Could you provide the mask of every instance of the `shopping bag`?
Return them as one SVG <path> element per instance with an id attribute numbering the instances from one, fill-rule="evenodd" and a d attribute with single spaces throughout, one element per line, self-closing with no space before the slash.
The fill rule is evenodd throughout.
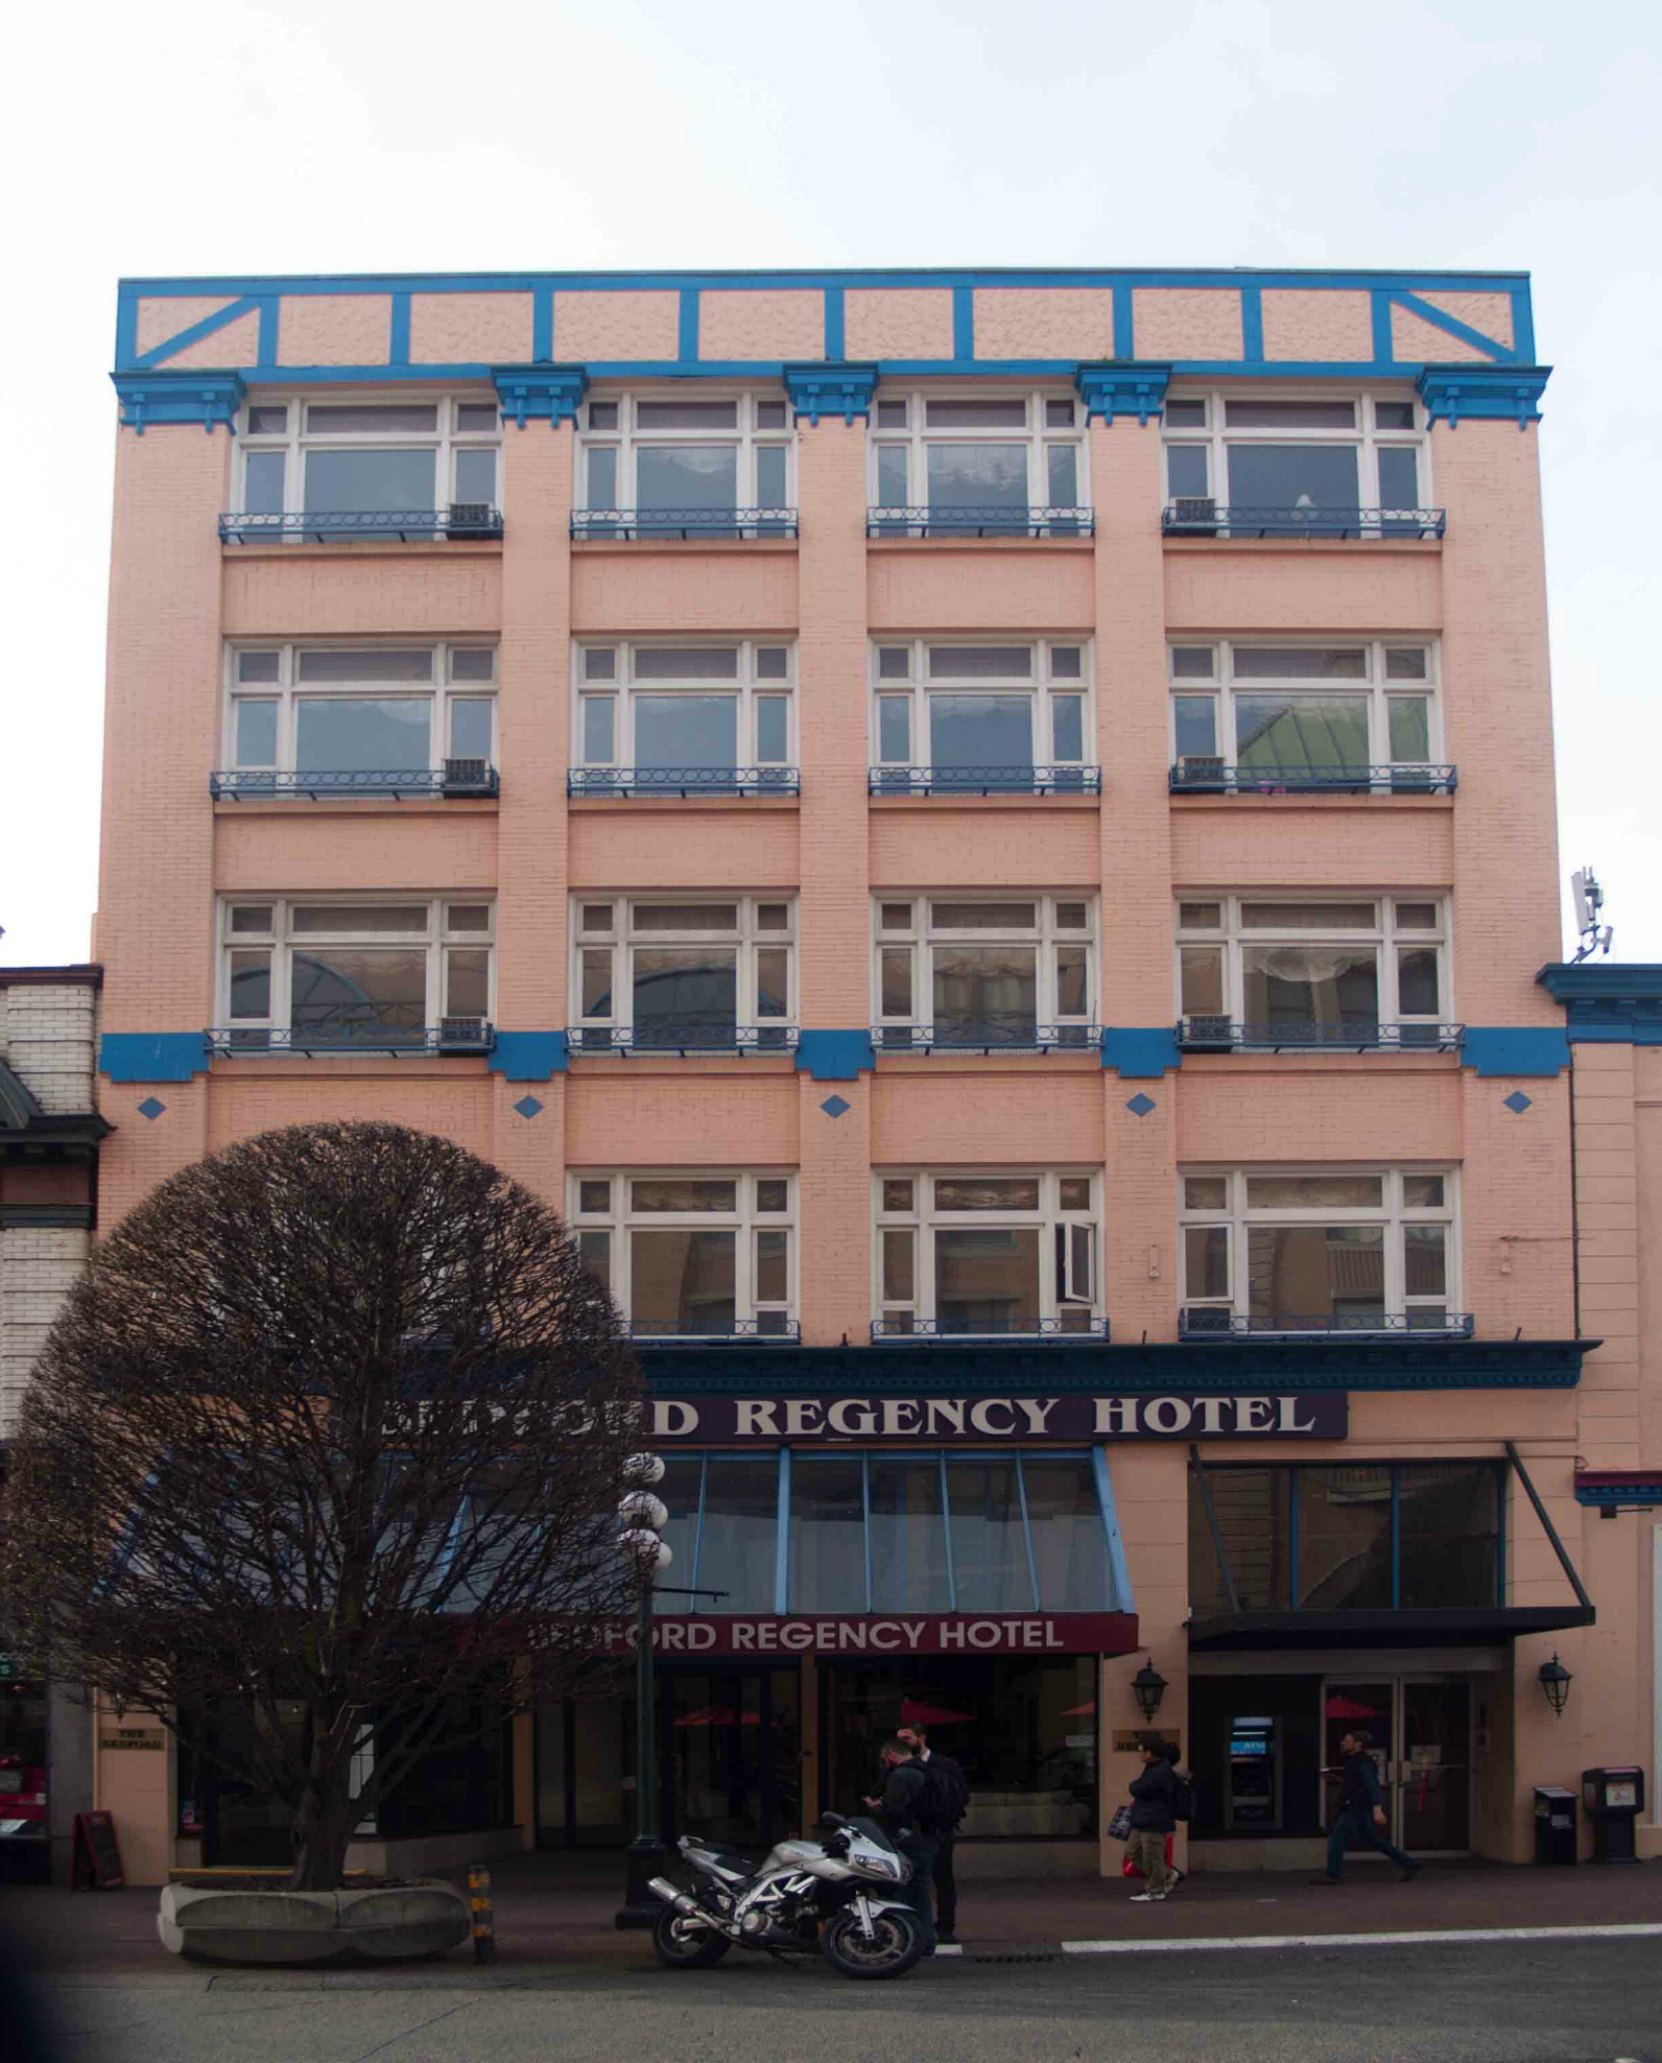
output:
<path id="1" fill-rule="evenodd" d="M 1108 1825 L 1107 1832 L 1109 1838 L 1124 1841 L 1130 1832 L 1131 1807 L 1123 1803 L 1115 1811 Z"/>
<path id="2" fill-rule="evenodd" d="M 1142 1871 L 1135 1866 L 1128 1853 L 1122 1859 L 1122 1876 L 1129 1878 L 1142 1876 Z M 1173 1865 L 1174 1843 L 1172 1835 L 1166 1835 L 1164 1849 L 1165 1860 L 1169 1869 Z"/>

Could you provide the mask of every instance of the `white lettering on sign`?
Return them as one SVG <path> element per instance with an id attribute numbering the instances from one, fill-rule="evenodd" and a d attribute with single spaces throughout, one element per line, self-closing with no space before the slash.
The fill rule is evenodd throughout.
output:
<path id="1" fill-rule="evenodd" d="M 768 1400 L 737 1399 L 735 1405 L 737 1434 L 741 1437 L 768 1436 L 777 1437 L 779 1428 L 775 1422 L 776 1404 Z"/>
<path id="2" fill-rule="evenodd" d="M 924 1431 L 927 1436 L 937 1437 L 952 1433 L 962 1438 L 966 1430 L 966 1405 L 963 1400 L 925 1399 L 922 1406 L 925 1416 Z"/>
<path id="3" fill-rule="evenodd" d="M 1110 1397 L 1096 1399 L 1096 1419 L 1095 1430 L 1099 1433 L 1128 1436 L 1137 1431 L 1137 1399 L 1126 1397 Z"/>
<path id="4" fill-rule="evenodd" d="M 1044 1400 L 1018 1400 L 1018 1407 L 1027 1422 L 1026 1430 L 1035 1437 L 1040 1437 L 1046 1432 L 1048 1419 L 1055 1408 L 1056 1399 Z"/>
<path id="5" fill-rule="evenodd" d="M 1315 1422 L 1312 1418 L 1301 1423 L 1298 1417 L 1298 1398 L 1291 1396 L 1284 1396 L 1279 1399 L 1278 1431 L 1292 1433 L 1307 1433 L 1315 1430 Z"/>
<path id="6" fill-rule="evenodd" d="M 699 1421 L 698 1410 L 691 1404 L 680 1400 L 667 1399 L 655 1401 L 653 1408 L 653 1430 L 656 1437 L 683 1437 L 696 1433 Z"/>
<path id="7" fill-rule="evenodd" d="M 1220 1397 L 1204 1397 L 1197 1400 L 1195 1408 L 1199 1415 L 1201 1430 L 1209 1434 L 1218 1434 L 1226 1430 L 1223 1420 L 1225 1411 L 1230 1407 L 1232 1400 Z"/>
<path id="8" fill-rule="evenodd" d="M 1179 1432 L 1187 1428 L 1192 1418 L 1192 1408 L 1186 1400 L 1174 1397 L 1156 1397 L 1145 1401 L 1142 1414 L 1145 1425 L 1156 1432 L 1167 1434 Z"/>
<path id="9" fill-rule="evenodd" d="M 1253 1396 L 1236 1399 L 1237 1431 L 1267 1431 L 1273 1427 L 1275 1419 L 1274 1405 L 1270 1397 Z"/>
<path id="10" fill-rule="evenodd" d="M 1011 1436 L 1015 1429 L 1014 1411 L 1008 1399 L 979 1399 L 970 1406 L 969 1421 L 974 1430 L 994 1438 Z M 1002 1417 L 994 1418 L 994 1412 L 1001 1413 Z"/>
<path id="11" fill-rule="evenodd" d="M 827 1414 L 827 1420 L 833 1431 L 846 1436 L 873 1434 L 876 1429 L 876 1413 L 871 1405 L 852 1399 L 839 1399 L 832 1404 Z"/>

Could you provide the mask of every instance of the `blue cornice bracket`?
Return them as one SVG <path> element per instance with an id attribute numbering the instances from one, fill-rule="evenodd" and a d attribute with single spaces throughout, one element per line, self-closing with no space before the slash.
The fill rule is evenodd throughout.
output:
<path id="1" fill-rule="evenodd" d="M 791 363 L 782 366 L 782 376 L 795 422 L 817 427 L 823 417 L 840 419 L 851 427 L 857 418 L 869 419 L 880 375 L 876 363 Z"/>
<path id="2" fill-rule="evenodd" d="M 487 1060 L 487 1071 L 503 1074 L 508 1082 L 547 1081 L 555 1074 L 569 1072 L 569 1045 L 567 1032 L 562 1029 L 551 1031 L 496 1031 L 494 1047 Z"/>
<path id="3" fill-rule="evenodd" d="M 245 381 L 233 371 L 204 372 L 158 369 L 141 372 L 115 372 L 110 374 L 120 402 L 120 421 L 141 436 L 151 425 L 198 424 L 210 435 L 217 424 L 233 432 L 237 415 L 246 393 Z"/>
<path id="4" fill-rule="evenodd" d="M 201 1031 L 152 1033 L 103 1033 L 100 1040 L 99 1069 L 112 1083 L 143 1083 L 186 1082 L 209 1071 L 209 1054 L 206 1038 Z"/>
<path id="5" fill-rule="evenodd" d="M 523 430 L 530 419 L 547 420 L 553 429 L 566 422 L 574 423 L 589 383 L 586 368 L 580 365 L 533 364 L 492 366 L 491 372 L 504 418 Z"/>
<path id="6" fill-rule="evenodd" d="M 795 1059 L 796 1071 L 808 1073 L 815 1081 L 855 1080 L 863 1072 L 873 1070 L 875 1063 L 874 1047 L 867 1029 L 804 1029 L 799 1031 Z"/>
<path id="7" fill-rule="evenodd" d="M 1462 419 L 1515 421 L 1520 431 L 1541 418 L 1539 403 L 1552 369 L 1544 366 L 1489 366 L 1463 364 L 1425 366 L 1415 381 L 1431 422 L 1443 421 L 1455 430 Z"/>
<path id="8" fill-rule="evenodd" d="M 1461 1050 L 1462 1065 L 1474 1068 L 1478 1077 L 1548 1077 L 1557 1075 L 1569 1065 L 1569 1040 L 1565 1033 L 1556 1027 L 1466 1027 Z"/>
<path id="9" fill-rule="evenodd" d="M 1166 1072 L 1181 1069 L 1183 1058 L 1174 1027 L 1168 1025 L 1149 1028 L 1104 1027 L 1101 1042 L 1102 1067 L 1114 1069 L 1122 1079 L 1160 1079 Z"/>
<path id="10" fill-rule="evenodd" d="M 1107 361 L 1078 364 L 1075 374 L 1075 385 L 1086 406 L 1088 422 L 1099 418 L 1111 426 L 1117 415 L 1135 415 L 1140 427 L 1162 416 L 1172 367 L 1169 363 L 1134 361 Z"/>
<path id="11" fill-rule="evenodd" d="M 1662 964 L 1590 962 L 1551 963 L 1541 968 L 1536 980 L 1565 1006 L 1568 1035 L 1571 1043 L 1662 1045 Z"/>

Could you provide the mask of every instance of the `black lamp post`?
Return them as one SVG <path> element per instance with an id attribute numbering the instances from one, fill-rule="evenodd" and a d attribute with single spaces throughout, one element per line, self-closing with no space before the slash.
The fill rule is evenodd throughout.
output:
<path id="1" fill-rule="evenodd" d="M 1555 1650 L 1550 1661 L 1542 1664 L 1538 1672 L 1538 1680 L 1544 1694 L 1556 1715 L 1561 1715 L 1565 1707 L 1573 1674 L 1562 1665 Z"/>
<path id="2" fill-rule="evenodd" d="M 619 1502 L 619 1552 L 635 1564 L 640 1583 L 636 1627 L 636 1832 L 626 1851 L 625 1902 L 614 1917 L 617 1928 L 651 1928 L 661 1907 L 647 1888 L 649 1879 L 660 1871 L 665 1851 L 657 1830 L 653 1631 L 654 1580 L 658 1571 L 670 1565 L 672 1552 L 656 1530 L 667 1522 L 667 1508 L 650 1492 L 666 1473 L 662 1459 L 647 1453 L 630 1458 L 626 1479 L 636 1486 Z"/>
<path id="3" fill-rule="evenodd" d="M 1153 1668 L 1151 1658 L 1146 1658 L 1143 1666 L 1132 1680 L 1131 1687 L 1140 1710 L 1145 1718 L 1151 1720 L 1155 1717 L 1168 1682 Z"/>

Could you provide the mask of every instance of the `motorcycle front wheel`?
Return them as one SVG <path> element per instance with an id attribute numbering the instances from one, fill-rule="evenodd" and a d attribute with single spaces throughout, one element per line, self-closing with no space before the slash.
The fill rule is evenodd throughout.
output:
<path id="1" fill-rule="evenodd" d="M 686 1970 L 710 1967 L 720 1960 L 733 1944 L 729 1937 L 689 1919 L 667 1906 L 654 1922 L 652 1938 L 654 1950 L 660 1962 L 669 1969 Z"/>
<path id="2" fill-rule="evenodd" d="M 850 1909 L 838 1913 L 827 1925 L 822 1942 L 824 1957 L 839 1973 L 852 1978 L 878 1979 L 895 1977 L 911 1969 L 921 1955 L 921 1939 L 915 1919 L 906 1910 L 890 1909 L 874 1914 L 871 1936 L 865 1935 L 856 1912 Z"/>

